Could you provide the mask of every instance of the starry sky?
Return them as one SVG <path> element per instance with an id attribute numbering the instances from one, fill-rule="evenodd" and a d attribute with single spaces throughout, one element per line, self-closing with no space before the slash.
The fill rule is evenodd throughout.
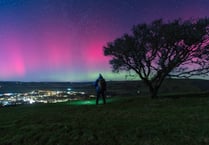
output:
<path id="1" fill-rule="evenodd" d="M 187 19 L 192 18 L 205 17 L 209 17 L 209 0 L 0 0 L 0 81 L 92 81 L 96 79 L 99 73 L 102 73 L 106 80 L 121 80 L 125 79 L 125 74 L 115 74 L 111 72 L 111 67 L 108 62 L 110 58 L 103 55 L 103 46 L 126 33 L 130 32 L 133 25 L 144 23 L 148 23 L 161 18 L 167 21 L 179 18 Z"/>

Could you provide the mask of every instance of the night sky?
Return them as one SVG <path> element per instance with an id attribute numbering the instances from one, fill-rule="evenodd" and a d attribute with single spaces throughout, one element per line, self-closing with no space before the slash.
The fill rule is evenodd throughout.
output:
<path id="1" fill-rule="evenodd" d="M 161 18 L 167 21 L 179 18 L 187 19 L 192 18 L 205 17 L 209 17 L 209 0 L 0 0 L 0 80 L 3 81 L 94 81 L 100 72 L 108 80 L 116 80 L 125 79 L 124 74 L 115 74 L 111 72 L 111 67 L 108 62 L 110 58 L 103 56 L 103 47 L 108 42 L 112 41 L 116 38 L 121 36 L 125 33 L 129 33 L 133 25 L 139 24 L 144 22 L 148 23 L 154 20 Z"/>

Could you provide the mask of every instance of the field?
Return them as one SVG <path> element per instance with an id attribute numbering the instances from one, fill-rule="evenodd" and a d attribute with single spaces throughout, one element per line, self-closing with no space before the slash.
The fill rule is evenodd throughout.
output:
<path id="1" fill-rule="evenodd" d="M 13 106 L 0 108 L 0 145 L 203 145 L 209 145 L 209 117 L 208 113 L 209 109 L 209 95 L 208 91 L 209 85 L 208 81 L 200 80 L 167 80 L 159 91 L 160 99 L 151 99 L 147 97 L 148 93 L 148 89 L 140 82 L 136 81 L 125 82 L 108 82 L 108 94 L 112 98 L 108 98 L 107 105 L 95 105 L 95 99 L 52 104 L 40 104 Z M 19 85 L 15 83 L 2 83 L 1 86 L 6 89 L 28 90 L 36 88 L 44 88 L 50 84 L 42 83 L 28 83 Z M 84 91 L 90 94 L 95 93 L 91 82 L 82 84 L 77 83 L 72 85 L 73 89 Z M 60 88 L 64 89 L 70 84 L 54 83 L 50 83 L 52 89 Z M 140 90 L 140 94 L 136 94 L 137 90 Z"/>
<path id="2" fill-rule="evenodd" d="M 53 104 L 41 104 L 0 108 L 0 145 L 192 145 L 209 144 L 209 118 L 208 114 L 209 108 L 209 97 L 198 97 L 173 99 L 167 98 L 155 100 L 142 97 L 119 97 L 105 105 L 74 104 L 69 102 L 67 103 Z"/>

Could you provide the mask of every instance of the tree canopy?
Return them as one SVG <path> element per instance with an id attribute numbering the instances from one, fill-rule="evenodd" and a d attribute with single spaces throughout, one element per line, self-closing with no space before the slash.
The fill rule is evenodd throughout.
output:
<path id="1" fill-rule="evenodd" d="M 209 71 L 209 18 L 201 18 L 203 19 L 189 20 L 184 21 L 180 19 L 169 22 L 164 22 L 161 18 L 160 20 L 156 20 L 149 24 L 140 24 L 132 27 L 132 34 L 124 34 L 122 37 L 118 38 L 104 46 L 104 56 L 111 56 L 110 64 L 111 64 L 113 72 L 126 71 L 134 71 L 139 77 L 149 88 L 151 95 L 151 97 L 155 98 L 161 85 L 166 77 L 184 77 L 188 78 L 196 75 L 207 75 Z"/>

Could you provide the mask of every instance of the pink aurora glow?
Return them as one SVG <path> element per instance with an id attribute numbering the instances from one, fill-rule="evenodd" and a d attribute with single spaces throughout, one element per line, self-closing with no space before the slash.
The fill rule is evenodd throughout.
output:
<path id="1" fill-rule="evenodd" d="M 107 57 L 103 56 L 102 48 L 105 44 L 108 38 L 101 38 L 101 37 L 85 35 L 83 40 L 78 40 L 81 38 L 76 36 L 77 31 L 73 33 L 65 27 L 61 26 L 56 28 L 48 26 L 44 26 L 39 32 L 37 32 L 30 30 L 29 32 L 15 31 L 7 34 L 4 40 L 0 40 L 2 53 L 0 55 L 2 61 L 0 63 L 1 70 L 0 75 L 1 78 L 7 79 L 15 77 L 21 78 L 30 73 L 37 71 L 53 71 L 62 70 L 57 73 L 63 74 L 63 69 L 71 73 L 73 68 L 74 73 L 80 74 L 82 71 L 86 73 L 94 71 L 97 71 L 97 69 L 105 68 L 104 70 L 109 68 L 108 61 Z M 102 32 L 97 31 L 103 36 Z"/>
<path id="2" fill-rule="evenodd" d="M 148 22 L 161 18 L 168 20 L 179 18 L 187 19 L 193 17 L 201 17 L 208 16 L 208 4 L 203 3 L 202 0 L 197 1 L 193 0 L 178 1 L 174 0 L 145 1 L 107 0 L 96 1 L 86 0 L 62 0 L 62 2 L 58 0 L 11 0 L 0 2 L 0 70 L 0 80 L 25 81 L 86 81 L 93 80 L 97 77 L 98 73 L 103 73 L 111 80 L 116 78 L 111 72 L 111 67 L 108 62 L 109 58 L 103 55 L 103 47 L 107 42 L 112 41 L 116 38 L 121 36 L 125 33 L 129 33 L 133 25 L 141 23 Z M 120 79 L 125 77 L 123 75 Z"/>

